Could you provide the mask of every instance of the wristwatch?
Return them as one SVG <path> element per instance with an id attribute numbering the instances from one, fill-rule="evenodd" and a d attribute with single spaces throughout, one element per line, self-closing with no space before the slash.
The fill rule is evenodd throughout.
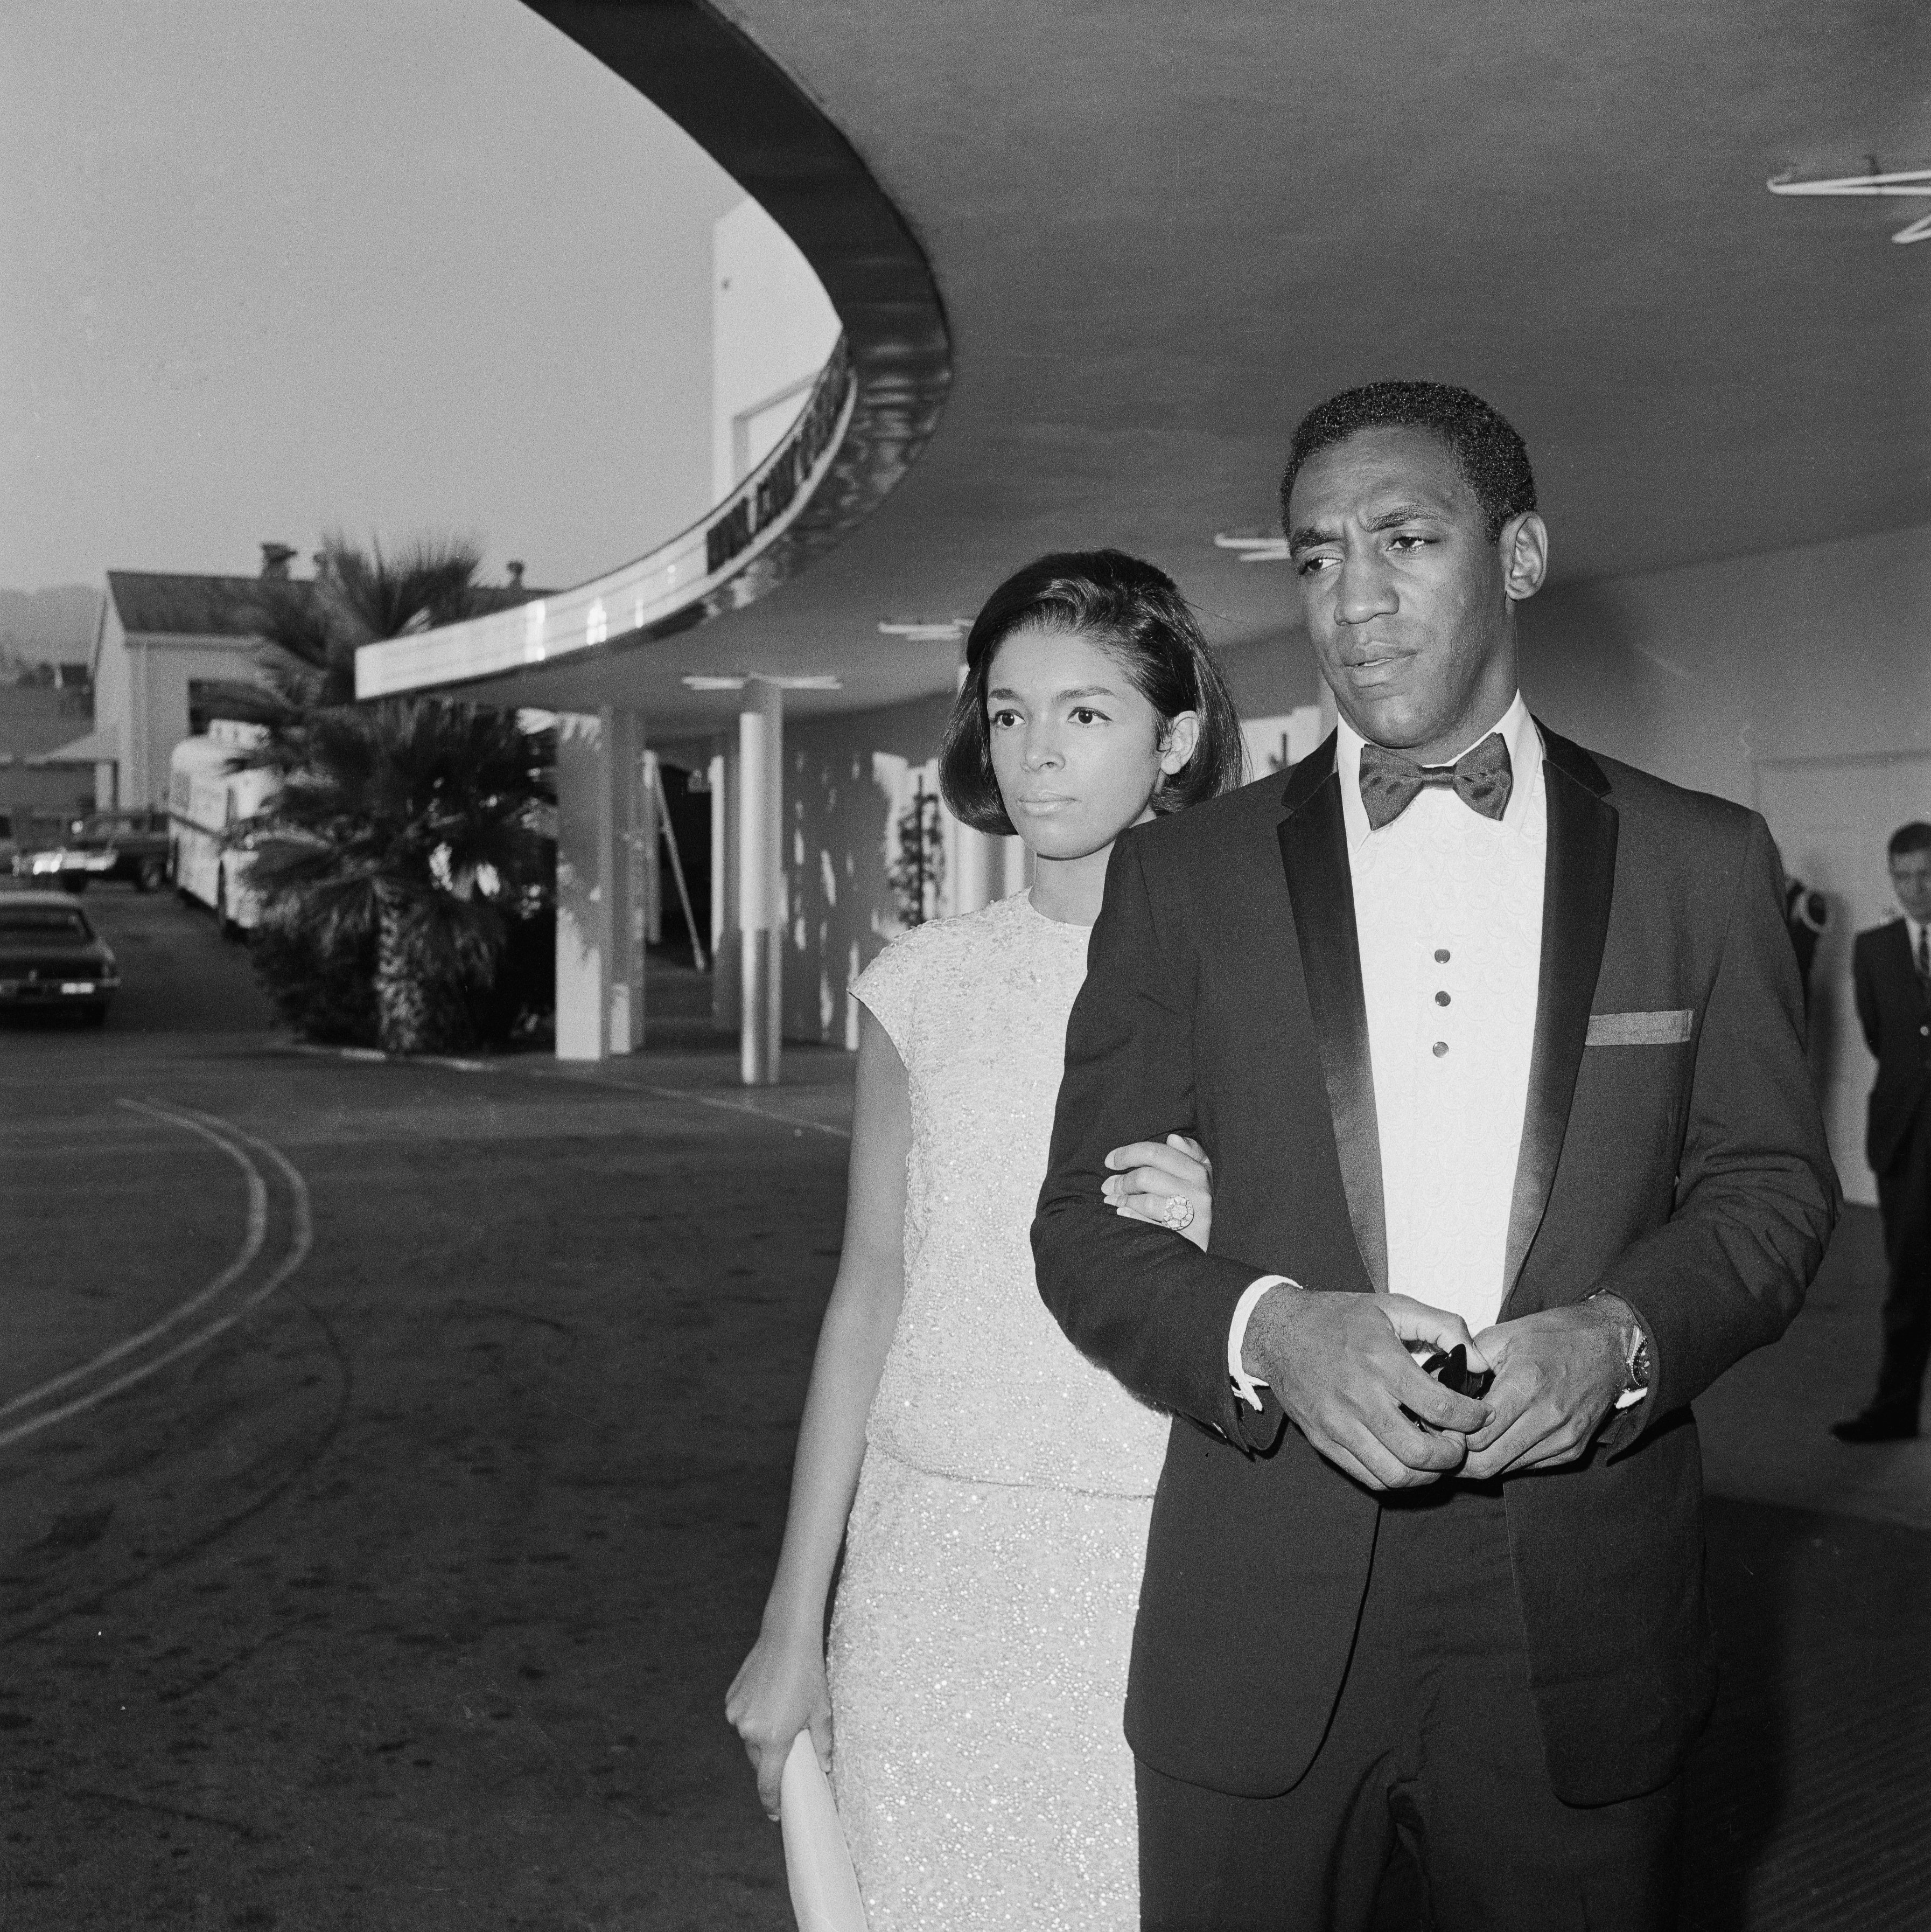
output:
<path id="1" fill-rule="evenodd" d="M 1621 1396 L 1626 1400 L 1647 1392 L 1651 1384 L 1652 1372 L 1651 1358 L 1648 1337 L 1631 1310 L 1634 1337 L 1626 1358 L 1626 1379 Z M 1599 1289 L 1589 1299 L 1610 1291 Z"/>
<path id="2" fill-rule="evenodd" d="M 1627 1360 L 1625 1394 L 1648 1391 L 1651 1381 L 1651 1358 L 1648 1340 L 1639 1328 L 1634 1347 Z"/>

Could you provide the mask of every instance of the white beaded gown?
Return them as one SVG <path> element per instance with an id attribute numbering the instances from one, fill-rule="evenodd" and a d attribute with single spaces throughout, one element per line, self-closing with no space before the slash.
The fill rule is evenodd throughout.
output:
<path id="1" fill-rule="evenodd" d="M 886 949 L 853 988 L 892 1039 L 908 1070 L 913 1141 L 907 1166 L 904 1300 L 873 1405 L 829 1643 L 835 1789 L 873 1932 L 1015 1928 L 1030 1932 L 1126 1932 L 1138 1924 L 1133 1766 L 1121 1729 L 1126 1669 L 1152 1498 L 1168 1425 L 1072 1348 L 1038 1296 L 1028 1232 L 1046 1166 L 1069 1012 L 1084 976 L 1088 929 L 1048 920 L 1021 893 L 973 914 L 913 929 Z"/>

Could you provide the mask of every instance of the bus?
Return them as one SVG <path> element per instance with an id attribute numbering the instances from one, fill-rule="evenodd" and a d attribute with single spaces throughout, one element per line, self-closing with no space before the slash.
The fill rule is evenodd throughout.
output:
<path id="1" fill-rule="evenodd" d="M 181 740 L 171 754 L 169 812 L 172 874 L 180 896 L 202 904 L 215 913 L 224 933 L 247 932 L 259 923 L 259 902 L 247 884 L 253 857 L 251 841 L 229 843 L 232 826 L 262 812 L 276 788 L 274 774 L 261 769 L 229 770 L 236 756 L 263 742 L 262 726 L 217 718 L 205 734 Z"/>

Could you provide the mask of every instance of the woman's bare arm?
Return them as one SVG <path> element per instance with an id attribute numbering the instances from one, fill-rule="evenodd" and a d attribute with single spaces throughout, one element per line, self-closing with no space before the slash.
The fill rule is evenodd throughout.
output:
<path id="1" fill-rule="evenodd" d="M 844 1237 L 838 1275 L 823 1320 L 798 1438 L 784 1536 L 759 1637 L 731 1684 L 725 1708 L 757 1770 L 760 1798 L 768 1815 L 776 1817 L 784 1762 L 798 1732 L 808 1725 L 820 1759 L 829 1768 L 832 1723 L 823 1649 L 826 1604 L 864 1455 L 865 1422 L 894 1330 L 903 1294 L 905 1176 L 911 1134 L 907 1072 L 889 1036 L 862 1006 Z"/>

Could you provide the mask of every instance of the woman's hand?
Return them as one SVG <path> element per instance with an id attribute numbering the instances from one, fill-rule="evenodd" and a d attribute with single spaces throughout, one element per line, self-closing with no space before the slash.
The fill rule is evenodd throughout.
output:
<path id="1" fill-rule="evenodd" d="M 1113 1172 L 1103 1186 L 1103 1197 L 1122 1215 L 1173 1228 L 1204 1252 L 1207 1249 L 1212 1220 L 1213 1167 L 1202 1145 L 1190 1138 L 1176 1133 L 1160 1142 L 1138 1142 L 1111 1150 L 1105 1163 Z M 1192 1210 L 1190 1218 L 1178 1203 L 1184 1203 Z"/>
<path id="2" fill-rule="evenodd" d="M 760 1801 L 768 1817 L 778 1819 L 782 1773 L 795 1737 L 808 1726 L 820 1765 L 829 1775 L 831 1768 L 832 1739 L 832 1712 L 821 1642 L 814 1635 L 803 1641 L 777 1639 L 768 1632 L 762 1634 L 742 1664 L 727 1694 L 726 1715 L 742 1738 L 756 1772 Z"/>

